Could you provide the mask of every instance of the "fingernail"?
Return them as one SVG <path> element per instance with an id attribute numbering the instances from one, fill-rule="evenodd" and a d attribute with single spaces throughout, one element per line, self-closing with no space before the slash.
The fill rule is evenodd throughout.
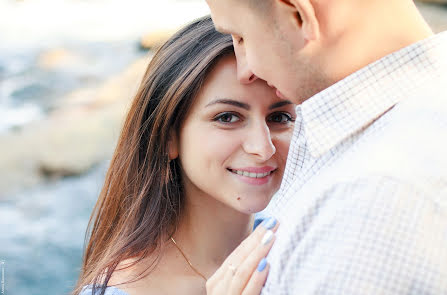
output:
<path id="1" fill-rule="evenodd" d="M 273 228 L 274 228 L 275 224 L 276 226 L 277 221 L 274 217 L 270 217 L 268 218 L 262 222 L 262 226 L 267 229 L 269 230 Z"/>
<path id="2" fill-rule="evenodd" d="M 267 245 L 272 239 L 274 235 L 273 231 L 269 230 L 264 234 L 264 235 L 261 241 L 261 242 L 263 245 Z"/>
<path id="3" fill-rule="evenodd" d="M 258 272 L 261 272 L 266 268 L 267 262 L 266 258 L 262 258 L 262 259 L 259 263 L 257 269 Z"/>

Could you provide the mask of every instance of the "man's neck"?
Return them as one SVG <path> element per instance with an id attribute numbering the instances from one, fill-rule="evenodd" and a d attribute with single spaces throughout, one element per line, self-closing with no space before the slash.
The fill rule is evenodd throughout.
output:
<path id="1" fill-rule="evenodd" d="M 358 1 L 358 7 L 356 7 L 357 15 L 352 16 L 345 30 L 336 38 L 334 38 L 333 48 L 329 49 L 325 64 L 328 65 L 328 72 L 334 83 L 344 78 L 362 68 L 380 59 L 385 56 L 433 35 L 432 31 L 421 15 L 412 1 L 407 1 L 397 0 L 395 1 Z"/>

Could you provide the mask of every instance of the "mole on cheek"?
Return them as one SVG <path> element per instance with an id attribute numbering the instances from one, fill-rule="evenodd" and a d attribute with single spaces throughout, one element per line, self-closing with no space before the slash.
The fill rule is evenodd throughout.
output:
<path id="1" fill-rule="evenodd" d="M 237 200 L 240 200 L 242 198 L 238 197 L 237 196 Z"/>

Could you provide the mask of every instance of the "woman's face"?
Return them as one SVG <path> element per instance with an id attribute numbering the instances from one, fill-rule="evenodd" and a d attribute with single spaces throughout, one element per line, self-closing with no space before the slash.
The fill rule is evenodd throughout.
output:
<path id="1" fill-rule="evenodd" d="M 235 56 L 228 56 L 221 59 L 207 78 L 187 115 L 177 140 L 177 150 L 182 169 L 182 177 L 187 198 L 204 196 L 213 198 L 226 205 L 244 213 L 255 213 L 265 208 L 273 195 L 279 188 L 283 174 L 295 118 L 295 106 L 289 101 L 278 98 L 273 90 L 262 79 L 246 85 L 240 84 L 237 79 Z"/>

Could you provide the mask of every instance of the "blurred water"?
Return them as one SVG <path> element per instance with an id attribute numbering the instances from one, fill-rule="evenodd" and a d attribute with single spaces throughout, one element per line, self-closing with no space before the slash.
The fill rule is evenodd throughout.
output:
<path id="1" fill-rule="evenodd" d="M 0 240 L 0 258 L 5 261 L 5 294 L 28 295 L 69 294 L 76 281 L 81 263 L 83 240 L 89 216 L 99 193 L 104 177 L 107 164 L 103 164 L 82 177 L 76 178 L 68 178 L 55 182 L 47 184 L 39 188 L 13 195 L 0 203 L 0 227 L 1 231 Z"/>

